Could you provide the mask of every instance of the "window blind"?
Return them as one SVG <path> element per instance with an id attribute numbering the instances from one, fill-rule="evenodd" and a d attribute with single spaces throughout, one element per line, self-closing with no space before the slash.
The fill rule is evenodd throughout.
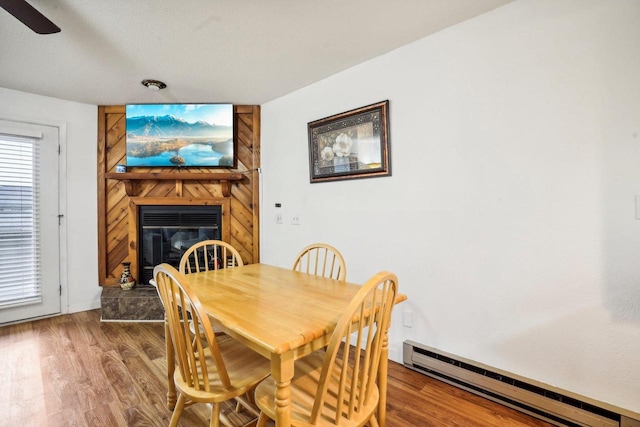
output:
<path id="1" fill-rule="evenodd" d="M 39 157 L 37 139 L 30 137 L 21 137 L 0 133 L 0 310 L 29 304 L 40 303 L 42 299 L 39 227 L 38 183 Z"/>

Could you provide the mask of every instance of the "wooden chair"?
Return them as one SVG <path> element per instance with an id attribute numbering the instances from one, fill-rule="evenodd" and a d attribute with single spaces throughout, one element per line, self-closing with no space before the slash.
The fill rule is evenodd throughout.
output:
<path id="1" fill-rule="evenodd" d="M 239 267 L 244 265 L 241 257 L 238 251 L 231 245 L 223 241 L 217 240 L 205 240 L 192 245 L 182 256 L 179 265 L 179 272 L 183 274 L 187 274 L 224 268 Z M 215 335 L 219 335 L 224 334 L 214 328 Z"/>
<path id="2" fill-rule="evenodd" d="M 218 240 L 207 240 L 192 245 L 182 256 L 179 266 L 179 271 L 184 274 L 205 271 L 244 265 L 241 257 L 238 251 L 231 245 L 225 242 Z"/>
<path id="3" fill-rule="evenodd" d="M 384 362 L 383 371 L 386 377 L 386 360 L 381 360 L 388 340 L 388 330 L 397 289 L 397 278 L 393 273 L 381 272 L 372 277 L 356 294 L 338 322 L 325 352 L 318 351 L 296 361 L 294 377 L 291 382 L 291 426 L 362 426 L 366 424 L 377 427 L 380 393 L 386 391 L 386 378 L 378 378 L 379 366 Z M 269 419 L 275 419 L 276 409 L 276 384 L 270 376 L 255 389 L 255 400 L 261 411 L 256 427 L 264 427 Z M 385 409 L 380 405 L 380 416 L 385 417 Z M 380 381 L 380 390 L 376 382 Z"/>
<path id="4" fill-rule="evenodd" d="M 314 243 L 304 248 L 298 255 L 292 268 L 294 270 L 316 275 L 342 280 L 346 280 L 346 265 L 344 259 L 338 250 L 330 245 L 322 243 Z"/>
<path id="5" fill-rule="evenodd" d="M 203 271 L 216 270 L 223 268 L 240 267 L 244 265 L 240 254 L 231 244 L 218 240 L 205 240 L 192 245 L 182 256 L 179 265 L 179 271 L 183 274 L 189 274 Z M 241 411 L 244 406 L 243 402 L 239 401 L 236 407 L 236 411 Z M 213 330 L 216 336 L 226 335 L 214 327 Z M 253 397 L 250 395 L 248 401 L 253 404 L 247 409 L 251 410 L 254 406 L 253 403 Z M 192 334 L 195 334 L 195 326 L 191 322 L 190 327 Z"/>
<path id="6" fill-rule="evenodd" d="M 221 413 L 220 403 L 231 399 L 242 400 L 242 395 L 249 392 L 270 373 L 270 361 L 229 337 L 219 339 L 214 336 L 208 316 L 202 309 L 197 297 L 189 292 L 185 277 L 169 264 L 162 264 L 154 268 L 154 279 L 164 307 L 178 369 L 174 371 L 173 379 L 179 395 L 170 423 L 172 427 L 176 426 L 185 406 L 196 403 L 211 403 L 212 407 L 210 426 L 219 426 L 221 421 L 226 425 L 231 425 Z M 192 339 L 188 323 L 195 323 L 195 339 Z M 243 407 L 252 407 L 248 402 L 243 402 Z"/>

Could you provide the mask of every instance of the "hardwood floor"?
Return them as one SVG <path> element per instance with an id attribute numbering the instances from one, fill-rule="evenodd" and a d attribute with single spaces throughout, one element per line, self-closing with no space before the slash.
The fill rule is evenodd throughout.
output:
<path id="1" fill-rule="evenodd" d="M 0 426 L 51 426 L 167 426 L 172 412 L 166 408 L 166 389 L 163 327 L 161 323 L 101 323 L 99 309 L 51 318 L 0 327 Z M 399 364 L 390 362 L 387 427 L 428 426 L 462 426 L 469 427 L 508 426 L 551 426 L 546 423 L 407 369 Z M 208 426 L 209 409 L 206 405 L 194 405 L 184 410 L 179 426 Z M 241 425 L 250 420 L 248 413 L 237 414 L 229 404 L 224 410 L 231 419 Z"/>

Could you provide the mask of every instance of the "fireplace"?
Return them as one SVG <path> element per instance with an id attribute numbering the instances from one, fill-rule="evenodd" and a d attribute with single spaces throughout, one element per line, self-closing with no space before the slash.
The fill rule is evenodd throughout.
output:
<path id="1" fill-rule="evenodd" d="M 138 267 L 139 283 L 143 285 L 148 284 L 153 275 L 153 268 L 160 263 L 168 263 L 178 268 L 180 260 L 183 254 L 189 247 L 198 242 L 211 239 L 220 240 L 222 227 L 222 205 L 172 205 L 168 206 L 150 205 L 140 205 L 138 215 Z"/>

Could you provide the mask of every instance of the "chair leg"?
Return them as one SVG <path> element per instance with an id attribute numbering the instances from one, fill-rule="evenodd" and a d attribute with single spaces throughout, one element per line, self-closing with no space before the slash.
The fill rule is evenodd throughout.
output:
<path id="1" fill-rule="evenodd" d="M 219 427 L 220 423 L 220 403 L 213 403 L 212 406 L 211 418 L 210 423 L 210 427 Z"/>
<path id="2" fill-rule="evenodd" d="M 256 426 L 257 427 L 266 427 L 268 419 L 269 419 L 264 412 L 261 412 L 258 418 L 258 420 Z"/>
<path id="3" fill-rule="evenodd" d="M 374 415 L 370 418 L 369 423 L 370 427 L 379 427 L 379 424 L 375 415 Z"/>
<path id="4" fill-rule="evenodd" d="M 237 413 L 241 412 L 245 410 L 249 412 L 257 417 L 259 416 L 259 411 L 255 403 L 255 400 L 252 392 L 248 392 L 244 394 L 235 398 L 236 402 L 236 411 Z"/>
<path id="5" fill-rule="evenodd" d="M 180 417 L 185 405 L 186 399 L 185 395 L 181 393 L 180 393 L 175 407 L 170 421 L 170 427 L 176 427 L 178 423 Z"/>

